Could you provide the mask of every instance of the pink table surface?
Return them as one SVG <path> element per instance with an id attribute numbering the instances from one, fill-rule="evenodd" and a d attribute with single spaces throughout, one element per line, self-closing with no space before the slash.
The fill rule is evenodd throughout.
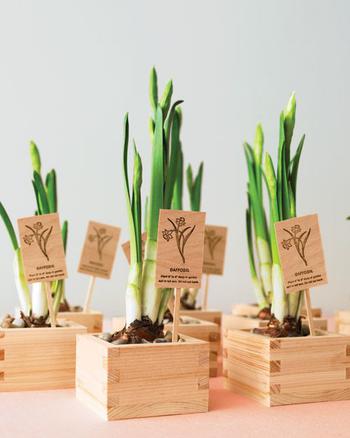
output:
<path id="1" fill-rule="evenodd" d="M 234 394 L 222 388 L 222 377 L 211 379 L 210 388 L 210 412 L 203 414 L 198 414 L 106 422 L 101 419 L 75 399 L 74 390 L 66 390 L 0 394 L 0 438 L 64 437 L 83 438 L 94 437 L 142 437 L 161 438 L 184 437 L 219 438 L 223 436 L 240 438 L 245 437 L 297 437 L 350 437 L 350 401 L 309 404 L 270 408 L 266 408 L 248 399 Z"/>
<path id="2" fill-rule="evenodd" d="M 118 437 L 167 438 L 184 437 L 219 438 L 223 436 L 239 438 L 252 438 L 256 437 L 277 438 L 350 437 L 350 401 L 308 404 L 269 408 L 223 389 L 223 377 L 210 379 L 210 408 L 209 413 L 106 422 L 75 399 L 74 390 L 65 390 L 34 392 L 0 393 L 0 438 L 40 438 L 44 436 L 48 438 L 89 438 Z M 330 320 L 330 329 L 333 329 L 334 322 Z M 106 321 L 106 330 L 110 324 Z"/>

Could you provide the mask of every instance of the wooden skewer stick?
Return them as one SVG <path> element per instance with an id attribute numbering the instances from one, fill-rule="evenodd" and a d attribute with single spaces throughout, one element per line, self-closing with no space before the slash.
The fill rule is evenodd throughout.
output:
<path id="1" fill-rule="evenodd" d="M 209 274 L 206 274 L 205 286 L 204 289 L 203 306 L 203 310 L 207 310 L 208 306 L 208 299 L 209 281 Z"/>
<path id="2" fill-rule="evenodd" d="M 305 305 L 307 313 L 308 324 L 309 324 L 310 335 L 313 336 L 315 335 L 314 323 L 313 320 L 311 304 L 310 291 L 311 290 L 307 289 L 304 291 Z"/>
<path id="3" fill-rule="evenodd" d="M 45 282 L 44 285 L 46 295 L 48 306 L 49 313 L 50 319 L 51 327 L 56 327 L 56 318 L 55 313 L 53 307 L 53 302 L 52 297 L 50 284 L 49 282 Z"/>
<path id="4" fill-rule="evenodd" d="M 175 291 L 174 311 L 173 312 L 173 325 L 172 338 L 172 342 L 177 342 L 178 340 L 178 328 L 179 322 L 180 302 L 181 288 L 176 288 Z"/>
<path id="5" fill-rule="evenodd" d="M 172 294 L 169 299 L 168 304 L 168 309 L 173 316 L 175 304 L 174 294 Z"/>
<path id="6" fill-rule="evenodd" d="M 87 313 L 89 313 L 92 299 L 93 292 L 94 290 L 96 277 L 94 276 L 90 276 L 90 279 L 88 289 L 84 306 L 83 311 Z"/>

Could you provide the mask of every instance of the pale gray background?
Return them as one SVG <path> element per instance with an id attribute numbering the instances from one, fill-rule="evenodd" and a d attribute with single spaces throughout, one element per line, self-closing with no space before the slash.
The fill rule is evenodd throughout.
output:
<path id="1" fill-rule="evenodd" d="M 75 272 L 88 219 L 119 225 L 123 228 L 122 241 L 128 238 L 121 173 L 122 159 L 121 139 L 123 114 L 129 110 L 132 131 L 144 160 L 144 191 L 148 190 L 150 146 L 146 124 L 150 113 L 148 99 L 148 73 L 153 64 L 157 66 L 161 85 L 170 77 L 174 79 L 175 97 L 184 99 L 183 143 L 186 160 L 197 166 L 202 158 L 205 162 L 203 208 L 207 213 L 209 223 L 226 225 L 230 228 L 225 277 L 212 278 L 209 301 L 212 306 L 228 311 L 233 302 L 254 302 L 248 270 L 244 223 L 246 171 L 241 145 L 244 139 L 253 139 L 256 122 L 263 122 L 267 147 L 276 156 L 279 112 L 285 105 L 292 90 L 297 92 L 297 137 L 306 132 L 305 152 L 302 158 L 299 191 L 299 214 L 319 212 L 329 275 L 329 285 L 312 291 L 313 302 L 329 312 L 341 307 L 350 307 L 349 269 L 350 225 L 344 218 L 350 213 L 349 180 L 350 147 L 348 134 L 350 89 L 349 24 L 350 3 L 346 1 L 297 1 L 151 0 L 1 1 L 0 6 L 0 196 L 13 218 L 32 214 L 34 208 L 28 147 L 29 139 L 35 139 L 41 150 L 45 169 L 57 168 L 61 217 L 70 220 L 68 297 L 72 303 L 82 303 L 89 278 Z M 123 313 L 127 266 L 122 251 L 118 250 L 112 281 L 98 280 L 93 306 L 109 315 Z M 0 313 L 11 310 L 17 303 L 12 274 L 12 249 L 2 224 L 0 228 L 0 276 L 1 280 Z"/>

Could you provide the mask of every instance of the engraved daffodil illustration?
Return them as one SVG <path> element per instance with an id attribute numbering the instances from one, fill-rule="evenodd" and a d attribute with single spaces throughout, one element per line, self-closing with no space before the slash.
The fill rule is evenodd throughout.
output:
<path id="1" fill-rule="evenodd" d="M 218 244 L 222 239 L 222 236 L 217 235 L 215 230 L 205 230 L 205 243 L 208 247 L 211 259 L 212 260 L 214 260 L 215 252 L 215 250 Z"/>
<path id="2" fill-rule="evenodd" d="M 32 243 L 36 242 L 41 252 L 49 262 L 49 255 L 48 257 L 47 247 L 50 236 L 52 232 L 53 226 L 45 228 L 42 223 L 38 221 L 31 226 L 25 224 L 25 227 L 31 231 L 31 234 L 26 234 L 23 238 L 24 243 L 30 246 Z"/>
<path id="3" fill-rule="evenodd" d="M 308 264 L 305 254 L 305 251 L 308 240 L 311 233 L 311 227 L 307 231 L 303 231 L 300 225 L 296 224 L 289 229 L 283 228 L 283 229 L 290 237 L 290 238 L 282 240 L 281 245 L 285 250 L 289 250 L 294 245 L 295 249 L 296 249 L 299 256 L 303 261 L 306 267 Z"/>
<path id="4" fill-rule="evenodd" d="M 168 242 L 175 237 L 177 248 L 180 255 L 183 263 L 186 264 L 185 253 L 185 247 L 196 226 L 190 227 L 192 226 L 186 226 L 186 221 L 184 217 L 179 217 L 175 219 L 175 223 L 172 219 L 168 218 L 168 220 L 172 226 L 172 228 L 162 230 L 162 237 Z"/>
<path id="5" fill-rule="evenodd" d="M 108 235 L 107 232 L 106 228 L 100 227 L 102 228 L 98 228 L 94 227 L 94 233 L 89 235 L 88 238 L 91 243 L 96 241 L 98 256 L 99 254 L 99 259 L 102 260 L 103 255 L 103 251 L 108 242 L 112 239 L 112 235 Z"/>

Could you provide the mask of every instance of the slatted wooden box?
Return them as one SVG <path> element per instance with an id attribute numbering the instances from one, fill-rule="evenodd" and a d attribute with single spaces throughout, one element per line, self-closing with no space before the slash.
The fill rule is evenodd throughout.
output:
<path id="1" fill-rule="evenodd" d="M 222 312 L 217 310 L 180 310 L 180 316 L 188 316 L 194 318 L 211 322 L 218 324 L 221 329 L 222 319 Z"/>
<path id="2" fill-rule="evenodd" d="M 338 311 L 335 318 L 336 330 L 339 333 L 347 335 L 350 335 L 350 310 L 341 310 L 343 311 Z"/>
<path id="3" fill-rule="evenodd" d="M 208 412 L 209 380 L 209 344 L 203 341 L 185 337 L 185 342 L 173 343 L 121 345 L 114 345 L 106 342 L 93 335 L 86 335 L 77 337 L 76 390 L 77 398 L 105 419 L 110 420 L 180 414 Z"/>
<path id="4" fill-rule="evenodd" d="M 185 335 L 194 338 L 209 342 L 210 354 L 210 377 L 216 377 L 218 374 L 218 355 L 220 350 L 221 338 L 221 333 L 219 325 L 215 323 L 208 321 L 200 320 L 196 318 L 186 317 L 184 316 L 180 318 L 186 318 L 188 322 L 184 323 L 179 322 L 178 330 L 181 335 Z M 172 330 L 172 323 L 165 325 L 165 330 Z"/>
<path id="5" fill-rule="evenodd" d="M 266 326 L 268 322 L 267 320 L 262 320 L 255 317 L 251 317 L 234 315 L 227 315 L 223 315 L 222 321 L 223 331 L 224 336 L 227 330 L 241 330 L 246 329 L 261 328 Z M 318 329 L 328 331 L 328 322 L 327 318 L 317 317 L 313 317 L 314 327 Z M 306 318 L 303 322 L 303 324 L 307 325 L 307 321 Z"/>
<path id="6" fill-rule="evenodd" d="M 350 399 L 350 336 L 346 336 L 318 331 L 318 336 L 299 338 L 270 338 L 255 334 L 245 330 L 229 330 L 224 339 L 224 384 L 226 388 L 256 400 L 269 407 L 283 405 L 326 401 L 345 400 Z"/>
<path id="7" fill-rule="evenodd" d="M 69 326 L 52 328 L 20 328 L 0 329 L 0 392 L 12 391 L 45 390 L 73 388 L 75 384 L 76 334 L 86 334 L 87 328 L 72 322 Z"/>
<path id="8" fill-rule="evenodd" d="M 216 324 L 212 322 L 200 320 L 196 318 L 184 317 L 180 318 L 187 318 L 188 323 L 183 323 L 179 322 L 178 330 L 179 334 L 185 335 L 194 338 L 209 342 L 210 348 L 210 377 L 216 377 L 218 374 L 218 355 L 220 351 L 221 335 L 220 327 Z M 125 317 L 114 317 L 112 320 L 112 331 L 122 330 L 125 324 Z M 172 323 L 165 325 L 165 330 L 169 330 L 172 331 Z"/>
<path id="9" fill-rule="evenodd" d="M 259 309 L 257 304 L 236 304 L 232 306 L 232 314 L 236 316 L 255 317 L 258 313 Z M 322 309 L 320 308 L 312 308 L 312 314 L 314 318 L 317 318 L 322 317 Z M 301 312 L 302 316 L 306 316 L 306 310 L 304 307 Z"/>
<path id="10" fill-rule="evenodd" d="M 98 311 L 92 310 L 88 312 L 79 311 L 79 312 L 70 311 L 68 312 L 58 312 L 58 318 L 61 319 L 72 321 L 80 325 L 87 327 L 87 333 L 101 333 L 103 330 L 103 314 Z"/>

